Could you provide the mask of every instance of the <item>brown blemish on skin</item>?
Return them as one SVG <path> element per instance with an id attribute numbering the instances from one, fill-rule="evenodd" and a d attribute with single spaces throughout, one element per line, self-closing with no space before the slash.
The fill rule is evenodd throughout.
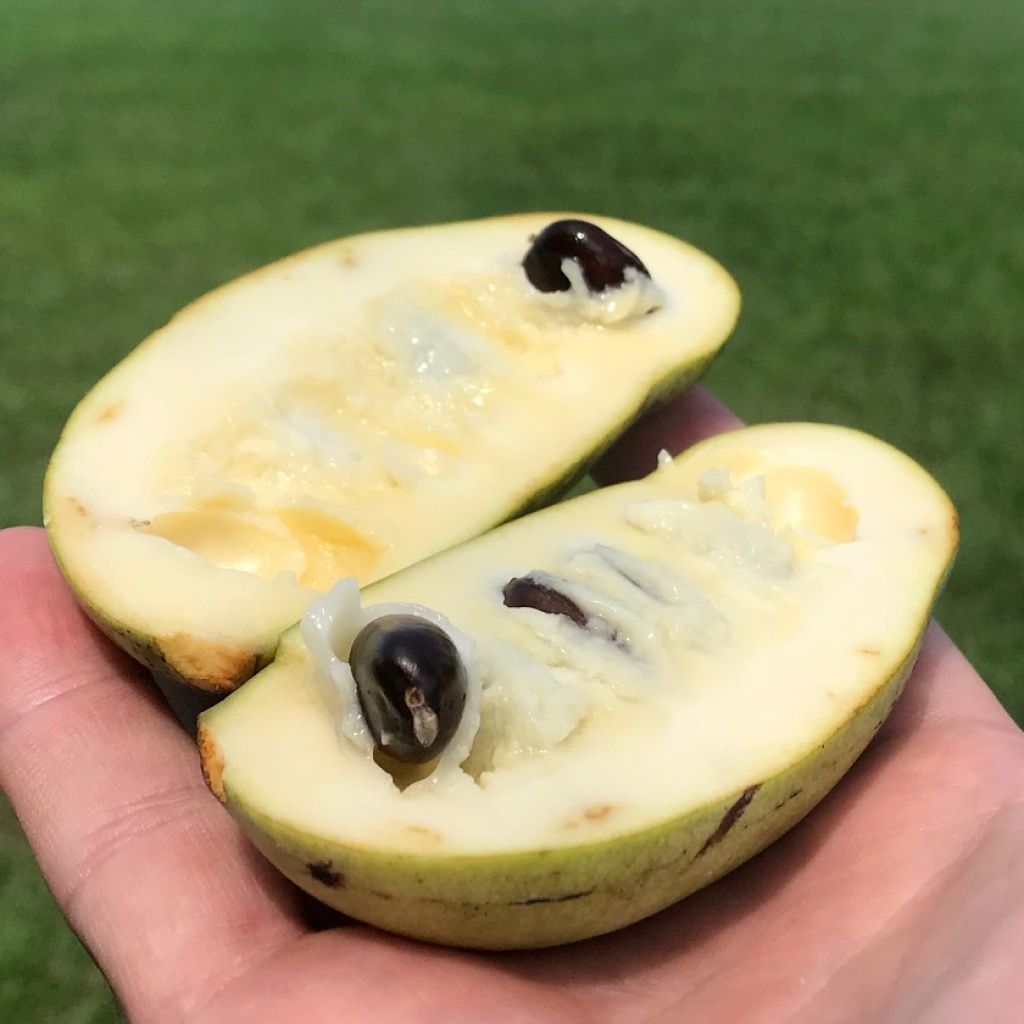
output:
<path id="1" fill-rule="evenodd" d="M 433 844 L 438 845 L 443 842 L 443 835 L 434 830 L 424 826 L 413 825 L 409 825 L 404 828 L 407 832 L 427 840 Z"/>
<path id="2" fill-rule="evenodd" d="M 339 256 L 339 260 L 342 265 L 347 268 L 352 268 L 358 265 L 359 260 L 354 250 L 350 247 L 346 246 L 341 252 Z"/>
<path id="3" fill-rule="evenodd" d="M 329 859 L 308 864 L 307 869 L 311 877 L 318 882 L 330 888 L 344 888 L 345 884 L 344 874 L 334 869 Z"/>
<path id="4" fill-rule="evenodd" d="M 616 809 L 614 805 L 607 804 L 603 805 L 596 805 L 589 807 L 584 811 L 583 816 L 587 821 L 597 822 L 603 820 Z"/>
<path id="5" fill-rule="evenodd" d="M 606 804 L 588 806 L 579 816 L 566 820 L 561 827 L 567 830 L 575 829 L 587 823 L 594 823 L 602 821 L 617 809 L 616 805 Z"/>
<path id="6" fill-rule="evenodd" d="M 259 670 L 266 661 L 259 653 L 204 641 L 187 634 L 176 634 L 158 641 L 158 653 L 172 671 L 188 681 L 192 685 L 212 693 L 228 693 L 235 689 Z"/>
<path id="7" fill-rule="evenodd" d="M 578 893 L 567 893 L 563 896 L 536 896 L 531 899 L 514 899 L 508 906 L 531 906 L 537 903 L 566 903 L 570 900 L 583 898 L 590 895 L 594 890 L 589 888 L 586 892 Z"/>
<path id="8" fill-rule="evenodd" d="M 88 518 L 89 516 L 88 512 L 84 505 L 76 498 L 72 497 L 68 497 L 67 502 L 76 515 L 81 518 Z"/>
<path id="9" fill-rule="evenodd" d="M 97 418 L 96 423 L 107 423 L 111 422 L 119 416 L 124 407 L 124 401 L 118 400 L 106 408 Z"/>
<path id="10" fill-rule="evenodd" d="M 721 841 L 734 826 L 743 814 L 745 810 L 762 784 L 758 783 L 746 788 L 732 805 L 726 811 L 714 832 L 707 839 L 697 855 L 699 859 L 709 848 Z"/>
<path id="11" fill-rule="evenodd" d="M 881 652 L 878 648 L 867 646 L 862 646 L 857 649 L 859 653 L 870 656 L 880 656 Z"/>
<path id="12" fill-rule="evenodd" d="M 798 788 L 792 792 L 782 800 L 775 804 L 774 810 L 777 810 L 794 799 L 802 793 L 802 788 Z"/>
<path id="13" fill-rule="evenodd" d="M 223 780 L 224 760 L 221 751 L 208 727 L 200 722 L 197 733 L 197 743 L 201 759 L 201 769 L 206 784 L 221 802 L 225 802 L 225 792 L 223 786 Z"/>

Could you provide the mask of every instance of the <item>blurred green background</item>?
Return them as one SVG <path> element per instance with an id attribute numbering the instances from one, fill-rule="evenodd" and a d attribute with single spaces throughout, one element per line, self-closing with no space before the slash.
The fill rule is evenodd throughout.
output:
<path id="1" fill-rule="evenodd" d="M 857 425 L 903 447 L 939 477 L 961 509 L 964 535 L 960 558 L 939 616 L 1018 718 L 1024 718 L 1024 689 L 1015 670 L 1024 572 L 1024 358 L 1024 6 L 1017 0 L 930 0 L 729 0 L 626 2 L 265 2 L 0 0 L 0 525 L 37 521 L 44 462 L 72 405 L 99 375 L 186 301 L 239 273 L 300 247 L 358 230 L 535 208 L 584 208 L 644 221 L 684 236 L 722 259 L 740 281 L 746 303 L 735 338 L 710 375 L 710 384 L 746 419 L 811 418 Z M 0 1020 L 73 1023 L 118 1019 L 111 994 L 52 906 L 8 808 L 0 802 Z"/>

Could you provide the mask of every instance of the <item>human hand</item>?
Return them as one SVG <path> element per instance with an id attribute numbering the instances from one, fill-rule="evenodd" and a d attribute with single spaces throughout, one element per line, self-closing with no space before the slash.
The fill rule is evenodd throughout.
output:
<path id="1" fill-rule="evenodd" d="M 675 907 L 622 932 L 560 949 L 513 954 L 478 954 L 428 947 L 311 911 L 309 903 L 255 854 L 201 780 L 196 752 L 139 668 L 100 635 L 81 612 L 53 563 L 42 530 L 20 528 L 0 533 L 0 776 L 57 901 L 106 974 L 131 1020 L 148 1022 L 357 1021 L 448 1024 L 722 1022 L 981 1022 L 1018 1020 L 1024 987 L 1017 963 L 1024 936 L 1024 737 L 954 645 L 932 624 L 906 692 L 877 738 L 830 797 L 799 827 L 745 866 Z M 737 421 L 697 388 L 632 429 L 600 465 L 603 483 L 637 475 L 652 466 L 659 447 L 676 451 Z"/>

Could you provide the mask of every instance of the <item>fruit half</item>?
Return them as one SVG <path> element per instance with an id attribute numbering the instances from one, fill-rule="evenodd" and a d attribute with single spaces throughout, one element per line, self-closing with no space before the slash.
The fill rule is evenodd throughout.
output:
<path id="1" fill-rule="evenodd" d="M 228 692 L 272 658 L 281 631 L 295 622 L 313 597 L 342 575 L 370 583 L 545 502 L 567 483 L 647 404 L 688 384 L 714 356 L 735 323 L 739 297 L 733 281 L 714 260 L 675 238 L 633 224 L 597 217 L 614 239 L 582 257 L 613 262 L 620 241 L 636 264 L 612 269 L 595 292 L 570 257 L 565 278 L 549 259 L 542 269 L 563 291 L 542 290 L 529 280 L 523 262 L 539 232 L 563 214 L 532 214 L 351 237 L 303 252 L 237 280 L 187 307 L 114 369 L 80 404 L 66 426 L 47 475 L 43 510 L 54 550 L 70 583 L 97 622 L 173 690 L 179 684 L 214 698 Z"/>
<path id="2" fill-rule="evenodd" d="M 592 493 L 513 522 L 359 592 L 352 583 L 340 583 L 283 639 L 276 661 L 200 720 L 200 744 L 207 781 L 261 850 L 292 880 L 321 900 L 356 918 L 416 938 L 467 947 L 508 948 L 552 945 L 610 931 L 664 908 L 738 865 L 789 829 L 833 787 L 878 729 L 903 686 L 957 544 L 957 516 L 946 495 L 920 466 L 879 440 L 845 428 L 789 423 L 745 428 L 705 441 L 640 481 Z M 368 622 L 395 614 L 414 614 L 443 626 L 461 651 L 470 682 L 462 721 L 446 749 L 431 765 L 399 766 L 382 757 L 360 716 L 347 655 Z"/>

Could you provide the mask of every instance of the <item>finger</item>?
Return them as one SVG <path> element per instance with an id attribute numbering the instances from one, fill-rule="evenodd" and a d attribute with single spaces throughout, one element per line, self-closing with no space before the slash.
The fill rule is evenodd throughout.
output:
<path id="1" fill-rule="evenodd" d="M 658 453 L 663 449 L 675 454 L 712 435 L 741 426 L 741 421 L 702 387 L 694 386 L 678 397 L 644 415 L 619 438 L 594 467 L 591 475 L 602 485 L 616 483 L 644 476 L 656 467 Z"/>
<path id="2" fill-rule="evenodd" d="M 288 888 L 249 851 L 233 824 L 203 785 L 194 748 L 170 718 L 138 668 L 98 634 L 78 608 L 55 566 L 41 530 L 18 529 L 0 532 L 0 784 L 7 791 L 50 886 L 73 927 L 90 947 L 133 1019 L 187 1018 L 189 1006 L 302 932 Z"/>

